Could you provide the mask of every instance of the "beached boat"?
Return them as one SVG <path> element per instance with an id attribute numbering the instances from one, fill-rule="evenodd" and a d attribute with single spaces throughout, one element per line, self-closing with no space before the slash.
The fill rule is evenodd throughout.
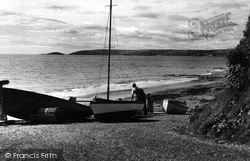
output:
<path id="1" fill-rule="evenodd" d="M 135 117 L 135 115 L 143 109 L 144 105 L 143 103 L 134 101 L 116 101 L 104 99 L 96 98 L 95 99 L 91 104 L 91 107 L 93 111 L 95 118 L 100 121 L 118 121 L 131 119 Z"/>
<path id="2" fill-rule="evenodd" d="M 164 99 L 163 101 L 163 105 L 164 111 L 168 114 L 184 114 L 188 111 L 188 107 L 183 103 L 179 101 L 176 101 Z"/>
<path id="3" fill-rule="evenodd" d="M 41 123 L 54 123 L 62 121 L 68 121 L 82 118 L 91 116 L 93 113 L 89 106 L 86 106 L 78 103 L 63 99 L 34 92 L 16 89 L 8 88 L 2 88 L 3 102 L 3 110 L 4 114 L 17 118 Z M 0 83 L 5 81 L 0 81 Z"/>
<path id="4" fill-rule="evenodd" d="M 114 101 L 109 99 L 110 87 L 110 66 L 111 46 L 111 37 L 112 11 L 112 0 L 110 0 L 110 6 L 109 31 L 109 35 L 108 62 L 108 75 L 107 94 L 107 99 L 105 99 L 95 98 L 90 104 L 91 107 L 95 117 L 98 121 L 118 121 L 125 120 L 133 118 L 136 114 L 142 110 L 144 106 L 144 102 L 130 101 Z"/>

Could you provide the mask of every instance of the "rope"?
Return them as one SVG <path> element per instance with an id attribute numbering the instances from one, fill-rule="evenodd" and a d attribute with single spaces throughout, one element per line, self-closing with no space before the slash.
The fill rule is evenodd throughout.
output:
<path id="1" fill-rule="evenodd" d="M 104 58 L 106 55 L 107 54 L 102 54 L 100 63 L 98 73 L 98 81 L 97 83 L 101 85 L 103 81 L 102 80 L 106 77 L 102 77 L 104 72 L 102 71 L 105 69 L 104 66 L 105 63 Z M 106 49 L 107 41 L 107 36 L 109 27 L 108 23 L 109 25 L 109 20 L 110 14 L 109 12 L 108 17 L 105 29 L 105 37 L 103 47 L 104 53 L 106 52 L 105 49 Z M 95 94 L 97 97 L 98 93 L 100 93 L 100 88 L 96 88 L 96 92 Z"/>
<path id="2" fill-rule="evenodd" d="M 119 64 L 121 65 L 119 65 L 121 73 L 122 84 L 125 84 L 124 73 L 123 74 L 124 69 L 123 71 L 123 65 L 122 65 L 124 61 L 122 61 L 122 58 L 120 54 L 119 55 L 119 62 L 120 60 Z M 117 32 L 116 28 L 114 27 L 114 40 L 116 44 L 118 52 L 120 50 L 118 41 Z M 117 26 L 116 25 L 116 20 L 114 16 L 116 14 L 113 14 L 113 26 Z M 124 92 L 125 91 L 125 87 L 124 85 L 123 88 Z M 127 97 L 127 96 L 126 92 L 123 93 L 125 93 L 125 97 Z"/>
<path id="3" fill-rule="evenodd" d="M 115 15 L 114 17 L 115 13 L 114 15 L 113 13 L 112 18 L 113 21 L 112 22 L 113 30 L 112 39 L 111 37 L 112 44 L 117 44 L 114 46 L 115 45 L 111 45 L 111 48 L 115 48 L 119 51 L 120 50 L 119 47 L 118 39 L 117 35 L 117 31 L 115 25 L 116 27 Z M 103 80 L 102 78 L 103 71 L 106 68 L 103 68 L 105 62 L 104 61 L 104 56 L 106 57 L 106 53 L 105 55 L 102 55 L 102 57 L 101 62 L 99 68 L 101 68 L 97 71 L 99 71 L 98 77 L 99 82 Z M 104 44 L 103 48 L 104 50 L 108 48 L 107 45 L 107 37 L 109 29 L 109 23 L 110 13 L 108 13 L 108 17 L 106 26 L 105 31 L 105 37 Z M 125 82 L 123 70 L 123 65 L 119 65 L 121 73 L 122 84 L 125 84 Z M 123 63 L 121 55 L 119 55 L 119 64 L 121 64 Z M 97 88 L 96 93 L 97 96 L 100 91 L 100 88 Z M 111 79 L 112 77 L 113 73 L 111 69 L 110 73 Z M 123 86 L 123 90 L 125 91 L 125 86 Z M 125 97 L 127 97 L 126 91 L 125 93 Z M 118 79 L 119 77 L 121 75 L 118 75 Z M 103 77 L 103 78 L 107 78 L 105 77 Z M 113 11 L 114 13 L 114 10 Z M 105 73 L 106 75 L 106 72 Z M 106 82 L 106 79 L 105 80 Z"/>

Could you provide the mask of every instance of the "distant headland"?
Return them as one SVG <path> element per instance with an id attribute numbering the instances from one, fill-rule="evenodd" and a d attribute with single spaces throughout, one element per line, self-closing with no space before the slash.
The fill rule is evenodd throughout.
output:
<path id="1" fill-rule="evenodd" d="M 229 50 L 229 49 L 209 50 L 174 50 L 168 49 L 170 50 L 112 50 L 111 53 L 113 55 L 119 55 L 138 56 L 207 56 L 218 57 L 222 57 L 226 56 Z M 100 49 L 96 50 L 84 50 L 73 52 L 69 54 L 65 54 L 58 52 L 52 52 L 44 55 L 108 55 L 108 50 Z"/>
<path id="2" fill-rule="evenodd" d="M 66 55 L 60 52 L 50 52 L 52 53 L 42 54 L 43 55 Z"/>

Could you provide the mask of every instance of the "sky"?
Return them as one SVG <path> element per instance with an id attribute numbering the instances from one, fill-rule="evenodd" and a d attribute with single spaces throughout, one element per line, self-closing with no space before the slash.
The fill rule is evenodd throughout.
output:
<path id="1" fill-rule="evenodd" d="M 250 14 L 250 0 L 155 0 L 113 0 L 114 26 L 115 26 L 114 35 L 116 44 L 114 48 L 119 49 L 130 49 L 134 50 L 149 49 L 174 49 L 178 50 L 197 49 L 224 49 L 236 47 L 242 37 L 248 17 Z M 109 8 L 109 0 L 1 0 L 0 11 L 0 54 L 42 54 L 52 52 L 61 52 L 65 54 L 81 50 L 103 49 L 104 47 Z M 220 28 L 213 29 L 213 36 L 199 33 L 197 38 L 193 38 L 195 31 L 201 31 L 194 27 L 190 22 L 195 18 L 199 18 L 199 22 L 218 22 L 217 19 L 225 17 L 228 23 Z M 208 26 L 204 24 L 203 29 Z M 198 29 L 202 29 L 199 25 Z"/>

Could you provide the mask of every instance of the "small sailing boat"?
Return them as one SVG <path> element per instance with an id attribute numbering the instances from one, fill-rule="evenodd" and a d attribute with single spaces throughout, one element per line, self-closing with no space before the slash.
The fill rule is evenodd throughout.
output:
<path id="1" fill-rule="evenodd" d="M 110 66 L 111 46 L 111 34 L 112 14 L 112 0 L 110 0 L 110 10 L 109 29 L 109 45 L 108 50 L 109 48 L 108 61 L 108 75 L 107 94 L 107 99 L 95 98 L 90 104 L 92 110 L 95 117 L 98 121 L 118 121 L 125 120 L 133 118 L 136 114 L 142 110 L 144 106 L 144 102 L 132 101 L 117 101 L 111 100 L 109 99 L 110 89 Z"/>

